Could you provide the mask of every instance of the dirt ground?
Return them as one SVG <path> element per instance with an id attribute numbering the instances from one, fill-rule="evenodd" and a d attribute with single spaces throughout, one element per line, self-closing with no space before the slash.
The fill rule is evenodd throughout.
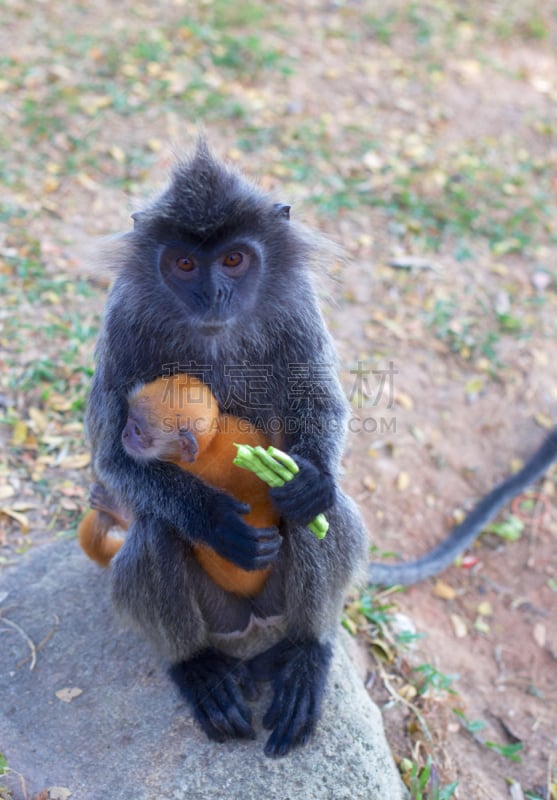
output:
<path id="1" fill-rule="evenodd" d="M 109 276 L 98 257 L 98 238 L 128 228 L 130 211 L 163 182 L 174 150 L 190 145 L 201 123 L 214 147 L 345 249 L 345 257 L 327 266 L 319 280 L 325 314 L 338 345 L 342 379 L 354 409 L 344 462 L 344 486 L 359 502 L 376 548 L 408 557 L 421 554 L 441 538 L 482 493 L 533 451 L 557 416 L 557 244 L 557 10 L 553 2 L 470 3 L 359 2 L 201 3 L 55 3 L 3 0 L 1 11 L 0 132 L 0 226 L 1 346 L 0 565 L 54 536 L 72 536 L 86 502 L 89 473 L 82 417 Z M 435 580 L 401 592 L 381 594 L 371 623 L 353 603 L 346 614 L 360 634 L 360 666 L 369 679 L 370 694 L 383 708 L 386 730 L 396 757 L 423 765 L 430 754 L 442 787 L 457 780 L 454 798 L 557 799 L 557 474 L 555 470 L 498 518 L 519 518 L 517 541 L 486 533 L 464 561 Z M 390 639 L 396 623 L 424 635 L 405 646 Z M 437 683 L 421 696 L 424 676 L 434 668 Z M 522 745 L 513 762 L 511 745 Z"/>

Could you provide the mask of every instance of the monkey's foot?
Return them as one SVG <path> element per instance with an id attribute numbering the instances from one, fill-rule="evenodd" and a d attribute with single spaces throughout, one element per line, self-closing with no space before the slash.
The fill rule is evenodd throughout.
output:
<path id="1" fill-rule="evenodd" d="M 101 483 L 95 483 L 90 487 L 89 500 L 90 507 L 97 511 L 106 513 L 114 520 L 114 524 L 118 525 L 124 529 L 128 528 L 132 519 L 132 515 L 122 506 L 115 499 Z"/>
<path id="2" fill-rule="evenodd" d="M 251 723 L 251 713 L 245 702 L 244 697 L 252 698 L 253 694 L 253 683 L 248 667 L 239 660 L 225 655 L 214 649 L 206 649 L 190 660 L 173 665 L 170 669 L 170 675 L 178 687 L 182 695 L 191 705 L 195 718 L 210 739 L 221 742 L 228 738 L 256 738 Z"/>
<path id="3" fill-rule="evenodd" d="M 282 756 L 288 753 L 293 747 L 305 745 L 311 736 L 320 717 L 325 686 L 332 655 L 332 646 L 328 643 L 322 644 L 316 640 L 290 641 L 285 639 L 253 659 L 250 664 L 254 677 L 264 680 L 271 680 L 273 687 L 273 699 L 263 719 L 264 728 L 273 729 L 265 747 L 265 754 L 269 756 Z"/>

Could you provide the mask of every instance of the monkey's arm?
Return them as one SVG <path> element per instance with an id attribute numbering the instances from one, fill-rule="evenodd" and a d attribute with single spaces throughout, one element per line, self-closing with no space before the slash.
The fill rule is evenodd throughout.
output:
<path id="1" fill-rule="evenodd" d="M 286 421 L 286 433 L 283 448 L 298 463 L 299 471 L 294 478 L 283 486 L 271 490 L 270 495 L 278 510 L 287 518 L 296 523 L 307 524 L 320 513 L 324 512 L 336 502 L 336 484 L 344 442 L 348 405 L 335 372 L 336 358 L 319 314 L 315 309 L 312 325 L 308 329 L 309 342 L 303 353 L 296 353 L 292 360 L 308 366 L 309 370 L 318 370 L 319 380 L 310 383 L 307 396 L 301 397 L 289 395 L 286 399 L 287 405 L 279 412 Z"/>
<path id="2" fill-rule="evenodd" d="M 397 584 L 410 585 L 437 574 L 454 562 L 457 557 L 469 546 L 473 543 L 489 521 L 514 497 L 542 476 L 547 469 L 557 458 L 557 426 L 549 435 L 541 446 L 521 470 L 498 485 L 481 500 L 462 523 L 454 528 L 448 537 L 426 555 L 414 561 L 398 564 L 370 563 L 369 568 L 369 580 L 370 584 L 391 585 Z"/>
<path id="3" fill-rule="evenodd" d="M 97 476 L 135 516 L 156 515 L 168 522 L 186 541 L 206 543 L 220 555 L 247 570 L 263 569 L 273 562 L 282 541 L 276 529 L 258 530 L 247 525 L 240 517 L 248 508 L 230 496 L 211 488 L 172 464 L 159 461 L 141 462 L 128 456 L 121 444 L 121 432 L 127 418 L 127 399 L 123 392 L 107 387 L 100 367 L 93 379 L 87 414 L 87 425 L 92 448 L 94 469 Z"/>

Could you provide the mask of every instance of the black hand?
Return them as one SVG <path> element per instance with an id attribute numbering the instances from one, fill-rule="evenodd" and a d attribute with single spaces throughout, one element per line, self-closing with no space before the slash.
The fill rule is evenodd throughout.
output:
<path id="1" fill-rule="evenodd" d="M 282 540 L 277 528 L 256 529 L 245 522 L 240 515 L 249 511 L 249 507 L 229 496 L 224 494 L 216 496 L 215 501 L 211 503 L 209 518 L 209 525 L 205 532 L 204 542 L 210 546 L 220 555 L 243 569 L 250 571 L 265 568 L 271 565 L 277 556 Z"/>
<path id="2" fill-rule="evenodd" d="M 330 474 L 321 471 L 306 459 L 296 455 L 295 460 L 299 467 L 299 471 L 294 478 L 280 487 L 271 489 L 270 494 L 273 503 L 281 514 L 292 522 L 303 524 L 308 524 L 320 513 L 325 511 L 334 504 L 336 490 L 334 480 Z"/>

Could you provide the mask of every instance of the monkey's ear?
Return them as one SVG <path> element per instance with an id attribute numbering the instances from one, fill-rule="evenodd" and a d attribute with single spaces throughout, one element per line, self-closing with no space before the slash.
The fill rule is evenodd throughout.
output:
<path id="1" fill-rule="evenodd" d="M 286 204 L 278 203 L 273 205 L 276 216 L 284 218 L 288 220 L 290 219 L 290 212 L 291 206 Z"/>
<path id="2" fill-rule="evenodd" d="M 145 212 L 134 212 L 131 216 L 131 217 L 134 222 L 134 229 L 135 229 L 140 226 L 142 218 L 146 216 Z"/>
<path id="3" fill-rule="evenodd" d="M 186 462 L 191 463 L 195 461 L 199 449 L 196 437 L 190 430 L 180 428 L 178 432 L 179 434 L 182 459 Z"/>

